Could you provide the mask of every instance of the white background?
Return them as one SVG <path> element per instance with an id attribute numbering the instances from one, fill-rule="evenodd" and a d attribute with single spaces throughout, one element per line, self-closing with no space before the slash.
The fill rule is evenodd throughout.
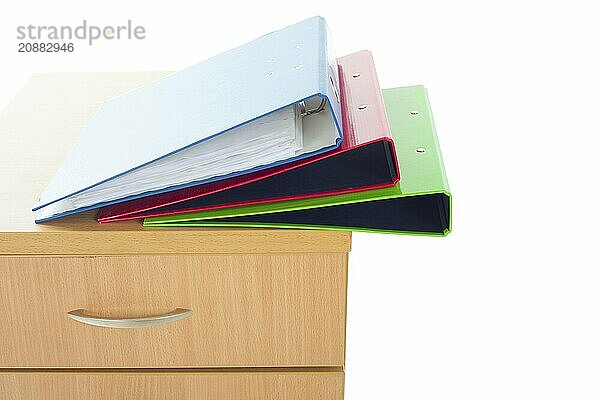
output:
<path id="1" fill-rule="evenodd" d="M 481 1 L 331 1 L 161 2 L 157 4 L 104 0 L 100 2 L 3 2 L 0 14 L 0 106 L 5 106 L 34 71 L 178 70 L 271 31 L 317 14 L 327 17 L 339 56 L 365 48 L 373 51 L 382 88 L 424 83 L 428 88 L 454 200 L 453 232 L 446 239 L 354 233 L 349 275 L 346 399 L 600 399 L 600 300 L 598 148 L 600 102 L 599 13 L 589 1 L 505 1 L 494 4 Z M 119 25 L 130 19 L 146 27 L 147 37 L 144 41 L 98 41 L 91 47 L 77 41 L 74 54 L 17 54 L 16 25 L 79 25 L 84 17 L 94 25 Z"/>

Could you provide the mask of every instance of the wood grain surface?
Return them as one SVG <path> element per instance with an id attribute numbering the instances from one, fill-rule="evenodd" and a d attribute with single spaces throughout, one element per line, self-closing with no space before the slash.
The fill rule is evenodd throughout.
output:
<path id="1" fill-rule="evenodd" d="M 4 257 L 0 258 L 0 344 L 0 368 L 23 367 L 131 367 L 177 367 L 344 366 L 347 254 L 326 254 L 229 255 L 105 257 Z M 106 328 L 87 325 L 67 318 L 67 311 L 79 309 L 101 317 L 125 318 L 151 316 L 165 313 L 179 307 L 193 310 L 193 315 L 186 319 L 156 327 L 129 329 Z"/>
<path id="2" fill-rule="evenodd" d="M 24 373 L 0 373 L 0 398 L 8 400 L 31 400 L 35 399 L 54 400 L 134 400 L 138 399 L 151 400 L 176 399 L 181 400 L 193 399 L 228 400 L 343 400 L 344 372 L 286 373 L 159 373 L 101 373 L 50 373 L 46 372 Z"/>

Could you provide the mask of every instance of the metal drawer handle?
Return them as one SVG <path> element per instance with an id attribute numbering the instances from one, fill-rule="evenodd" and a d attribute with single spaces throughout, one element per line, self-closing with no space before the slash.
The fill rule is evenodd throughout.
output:
<path id="1" fill-rule="evenodd" d="M 113 328 L 140 328 L 156 326 L 174 322 L 189 317 L 193 314 L 192 310 L 177 308 L 172 311 L 165 314 L 155 316 L 134 318 L 107 318 L 90 315 L 85 313 L 83 309 L 74 310 L 67 312 L 67 317 L 79 322 L 90 325 Z"/>

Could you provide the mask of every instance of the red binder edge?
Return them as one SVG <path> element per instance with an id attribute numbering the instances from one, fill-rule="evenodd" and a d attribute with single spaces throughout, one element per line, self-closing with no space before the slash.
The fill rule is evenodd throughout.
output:
<path id="1" fill-rule="evenodd" d="M 344 136 L 342 143 L 336 150 L 280 166 L 232 178 L 155 195 L 115 204 L 101 209 L 98 214 L 98 222 L 103 223 L 145 218 L 146 217 L 168 215 L 200 210 L 196 208 L 191 208 L 165 212 L 151 212 L 151 210 L 208 195 L 254 182 L 313 163 L 320 160 L 376 142 L 384 140 L 391 144 L 395 164 L 398 165 L 395 149 L 371 52 L 366 49 L 338 59 L 342 108 L 342 120 Z M 201 210 L 214 209 L 295 199 L 299 199 L 347 193 L 391 186 L 400 180 L 400 171 L 398 167 L 398 176 L 395 180 L 383 185 L 375 185 L 364 187 L 275 198 L 202 207 Z M 365 109 L 362 105 L 368 105 Z"/>

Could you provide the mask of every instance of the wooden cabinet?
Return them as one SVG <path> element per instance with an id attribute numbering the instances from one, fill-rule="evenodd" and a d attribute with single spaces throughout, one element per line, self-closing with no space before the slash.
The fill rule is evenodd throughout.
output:
<path id="1" fill-rule="evenodd" d="M 0 116 L 0 188 L 0 289 L 0 399 L 160 399 L 164 398 L 257 399 L 342 399 L 344 374 L 347 266 L 351 235 L 345 232 L 261 229 L 189 228 L 145 228 L 137 221 L 98 225 L 93 211 L 35 226 L 31 206 L 59 166 L 76 137 L 103 100 L 161 76 L 157 73 L 37 74 Z M 96 320 L 125 320 L 125 327 L 139 323 L 130 319 L 156 320 L 176 309 L 191 310 L 183 318 L 156 326 L 119 328 L 90 325 L 67 317 L 73 311 Z"/>

